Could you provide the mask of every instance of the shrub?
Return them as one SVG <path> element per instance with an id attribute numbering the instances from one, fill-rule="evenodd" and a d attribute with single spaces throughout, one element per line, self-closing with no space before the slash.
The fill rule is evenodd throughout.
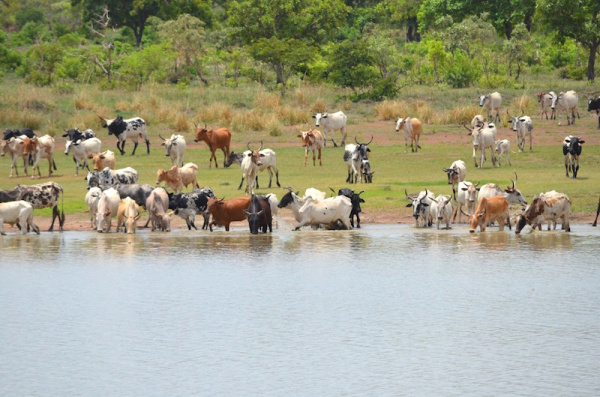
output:
<path id="1" fill-rule="evenodd" d="M 459 49 L 454 54 L 453 58 L 445 72 L 445 80 L 452 88 L 462 88 L 470 86 L 475 81 L 478 79 L 480 74 L 478 66 L 474 59 L 470 59 L 464 51 Z"/>

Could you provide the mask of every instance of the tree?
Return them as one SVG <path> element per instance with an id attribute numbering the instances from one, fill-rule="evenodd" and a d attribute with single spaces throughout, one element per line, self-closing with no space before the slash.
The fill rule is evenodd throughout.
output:
<path id="1" fill-rule="evenodd" d="M 566 38 L 571 38 L 589 50 L 587 73 L 587 78 L 590 82 L 595 80 L 595 65 L 596 55 L 600 47 L 600 2 L 596 0 L 581 0 L 577 1 L 567 0 L 538 0 L 537 11 L 536 16 L 548 32 L 553 34 L 556 41 L 561 42 Z"/>
<path id="2" fill-rule="evenodd" d="M 390 14 L 392 21 L 397 22 L 406 27 L 407 30 L 406 35 L 406 39 L 408 42 L 417 41 L 417 42 L 421 40 L 420 34 L 418 30 L 418 22 L 417 15 L 423 0 L 385 0 L 380 5 L 386 12 Z"/>
<path id="3" fill-rule="evenodd" d="M 356 94 L 372 86 L 379 78 L 377 69 L 375 66 L 375 60 L 374 55 L 367 42 L 360 40 L 347 40 L 337 44 L 331 54 L 330 69 L 330 79 L 336 84 L 342 87 L 349 87 Z"/>

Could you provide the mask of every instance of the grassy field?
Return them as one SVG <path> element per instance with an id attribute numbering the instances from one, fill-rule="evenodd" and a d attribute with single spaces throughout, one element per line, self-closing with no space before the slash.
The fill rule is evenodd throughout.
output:
<path id="1" fill-rule="evenodd" d="M 407 90 L 399 100 L 382 103 L 352 103 L 337 99 L 338 89 L 308 86 L 292 90 L 284 99 L 257 86 L 236 89 L 195 87 L 184 89 L 151 85 L 138 92 L 102 91 L 90 86 L 75 87 L 74 93 L 61 93 L 51 88 L 38 88 L 20 84 L 15 80 L 5 79 L 0 85 L 0 128 L 31 126 L 40 134 L 49 133 L 56 137 L 58 170 L 52 179 L 65 188 L 65 213 L 79 217 L 87 210 L 84 200 L 86 190 L 85 171 L 75 178 L 72 158 L 64 155 L 64 139 L 60 137 L 63 129 L 74 127 L 94 129 L 103 143 L 103 150 L 110 149 L 116 152 L 116 140 L 101 128 L 97 114 L 110 118 L 117 114 L 128 116 L 139 115 L 147 120 L 151 144 L 151 156 L 145 156 L 145 145 L 140 145 L 135 156 L 130 155 L 133 145 L 128 141 L 125 156 L 117 156 L 117 168 L 131 166 L 139 172 L 141 183 L 155 184 L 157 168 L 170 168 L 170 160 L 166 157 L 158 135 L 183 134 L 188 144 L 185 160 L 199 165 L 198 179 L 201 186 L 211 186 L 218 196 L 230 198 L 244 193 L 236 190 L 242 174 L 238 165 L 223 170 L 223 153 L 217 152 L 220 168 L 208 168 L 209 151 L 205 143 L 193 143 L 193 123 L 230 127 L 233 135 L 233 151 L 245 150 L 248 140 L 256 148 L 262 139 L 266 146 L 276 150 L 282 188 L 266 189 L 269 174 L 261 172 L 259 193 L 274 192 L 281 198 L 286 185 L 298 190 L 314 187 L 327 191 L 344 187 L 347 171 L 342 159 L 344 149 L 328 146 L 323 151 L 323 167 L 312 167 L 312 159 L 303 167 L 304 152 L 295 134 L 313 125 L 311 112 L 317 110 L 343 110 L 349 117 L 348 142 L 368 140 L 373 135 L 370 158 L 374 175 L 374 184 L 355 187 L 364 192 L 365 212 L 409 215 L 403 191 L 414 192 L 427 188 L 438 194 L 451 194 L 443 169 L 457 159 L 465 160 L 468 168 L 466 180 L 483 183 L 493 182 L 505 187 L 518 172 L 518 186 L 529 202 L 535 194 L 553 189 L 566 193 L 572 199 L 574 213 L 595 213 L 600 192 L 600 140 L 596 129 L 597 119 L 588 115 L 581 99 L 580 108 L 581 118 L 576 126 L 557 126 L 556 122 L 540 122 L 533 90 L 500 90 L 514 115 L 521 108 L 534 119 L 534 152 L 517 153 L 515 137 L 504 122 L 499 125 L 499 138 L 510 138 L 512 166 L 493 167 L 489 161 L 481 171 L 473 165 L 471 140 L 460 125 L 480 110 L 475 101 L 476 90 L 454 90 L 426 88 Z M 394 119 L 401 115 L 417 116 L 426 121 L 421 152 L 404 154 L 404 138 L 394 131 Z M 586 138 L 581 162 L 580 175 L 577 180 L 565 178 L 561 141 L 569 133 Z M 3 157 L 0 161 L 0 188 L 13 188 L 17 183 L 26 184 L 47 181 L 47 165 L 42 162 L 43 178 L 39 181 L 23 177 L 8 179 L 10 161 Z M 589 87 L 574 87 L 584 93 Z M 339 144 L 340 136 L 338 131 L 334 137 Z M 48 209 L 37 215 L 50 215 Z"/>

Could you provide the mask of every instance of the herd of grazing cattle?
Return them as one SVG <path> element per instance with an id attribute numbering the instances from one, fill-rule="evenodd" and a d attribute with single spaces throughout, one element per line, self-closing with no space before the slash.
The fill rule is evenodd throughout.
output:
<path id="1" fill-rule="evenodd" d="M 73 156 L 76 177 L 81 169 L 87 168 L 87 192 L 85 199 L 89 209 L 91 227 L 99 232 L 110 232 L 113 218 L 117 218 L 116 230 L 134 234 L 143 207 L 149 216 L 144 227 L 151 225 L 151 230 L 171 231 L 171 216 L 175 214 L 184 219 L 189 230 L 196 229 L 195 216 L 201 213 L 204 218 L 203 229 L 213 230 L 213 226 L 223 226 L 228 232 L 231 222 L 247 220 L 251 233 L 272 231 L 273 218 L 280 208 L 290 208 L 297 223 L 296 230 L 304 226 L 331 229 L 349 229 L 360 226 L 361 193 L 345 187 L 329 198 L 325 193 L 313 188 L 307 190 L 302 197 L 290 187 L 279 202 L 274 194 L 259 196 L 254 194 L 254 187 L 258 188 L 258 172 L 268 170 L 271 189 L 273 173 L 280 185 L 275 151 L 265 148 L 251 149 L 249 141 L 245 152 L 239 153 L 230 152 L 231 132 L 226 128 L 213 129 L 196 125 L 195 142 L 204 141 L 210 150 L 209 167 L 218 167 L 216 152 L 220 148 L 224 155 L 224 167 L 240 164 L 242 176 L 238 191 L 246 181 L 245 196 L 219 200 L 210 187 L 200 188 L 197 181 L 198 165 L 183 162 L 186 145 L 183 135 L 173 135 L 167 139 L 159 136 L 173 167 L 157 171 L 156 187 L 138 183 L 139 176 L 136 170 L 130 167 L 115 170 L 115 155 L 111 150 L 101 151 L 102 144 L 92 130 L 65 129 L 65 154 Z M 468 216 L 470 233 L 479 228 L 482 233 L 491 222 L 497 222 L 501 232 L 506 225 L 512 229 L 509 204 L 519 204 L 524 208 L 515 220 L 516 234 L 527 224 L 539 230 L 544 222 L 555 229 L 559 218 L 564 231 L 570 231 L 569 218 L 571 201 L 566 195 L 553 190 L 536 196 L 529 206 L 517 186 L 518 176 L 505 190 L 494 184 L 477 185 L 466 181 L 466 164 L 460 159 L 443 169 L 454 194 L 437 196 L 428 189 L 412 194 L 405 192 L 418 228 L 444 224 L 446 229 L 462 215 Z M 0 190 L 0 233 L 4 234 L 3 223 L 17 225 L 23 234 L 31 229 L 39 235 L 39 229 L 33 220 L 33 209 L 49 207 L 53 208 L 51 232 L 57 219 L 62 231 L 66 214 L 57 208 L 63 190 L 55 181 L 31 186 L 18 185 L 10 190 Z M 342 111 L 334 113 L 317 113 L 315 126 L 323 128 L 323 134 L 315 128 L 298 134 L 305 149 L 305 167 L 310 150 L 313 154 L 313 166 L 316 166 L 317 151 L 321 166 L 321 149 L 326 146 L 328 132 L 335 147 L 334 131 L 340 130 L 345 148 L 343 160 L 347 167 L 347 183 L 371 183 L 374 175 L 368 157 L 373 136 L 368 142 L 345 145 L 347 117 Z M 492 121 L 500 120 L 501 95 L 496 92 L 480 96 L 480 107 L 487 109 L 488 123 L 484 115 L 476 115 L 467 129 L 473 137 L 473 159 L 476 167 L 483 168 L 488 148 L 494 167 L 506 154 L 506 162 L 510 165 L 510 140 L 496 140 L 496 126 Z M 50 178 L 56 167 L 53 155 L 56 141 L 48 135 L 37 137 L 32 130 L 25 128 L 17 130 L 6 130 L 2 139 L 2 156 L 9 153 L 12 161 L 9 177 L 18 176 L 17 160 L 22 157 L 26 176 L 28 163 L 33 166 L 32 180 L 36 169 L 40 178 L 39 159 L 47 158 Z M 124 120 L 121 116 L 111 120 L 99 116 L 110 135 L 115 135 L 119 152 L 123 155 L 127 138 L 134 142 L 133 156 L 140 138 L 146 142 L 148 155 L 150 150 L 145 121 L 138 117 Z M 536 94 L 542 109 L 541 117 L 548 119 L 547 107 L 552 110 L 550 119 L 566 112 L 568 124 L 575 123 L 578 97 L 573 90 L 557 95 L 553 92 Z M 583 140 L 570 134 L 563 141 L 566 176 L 577 177 Z M 412 152 L 420 150 L 421 123 L 417 118 L 399 117 L 396 124 L 396 131 L 404 131 L 406 153 L 410 139 Z M 527 136 L 532 151 L 533 122 L 530 116 L 509 117 L 521 153 L 524 149 Z M 595 111 L 600 117 L 600 97 L 588 100 L 588 111 Z M 191 193 L 181 193 L 189 184 L 194 188 Z M 600 200 L 596 216 L 594 227 L 600 213 Z M 87 164 L 88 159 L 93 161 L 93 171 Z"/>

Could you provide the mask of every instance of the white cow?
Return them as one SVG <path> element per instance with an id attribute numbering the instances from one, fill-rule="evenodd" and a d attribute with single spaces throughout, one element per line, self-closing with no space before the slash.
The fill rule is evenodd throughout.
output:
<path id="1" fill-rule="evenodd" d="M 263 146 L 262 140 L 259 150 L 251 150 L 249 147 L 250 141 L 247 146 L 250 152 L 249 154 L 244 156 L 241 166 L 243 175 L 243 179 L 246 179 L 246 184 L 245 193 L 250 195 L 254 194 L 254 187 L 259 168 L 262 164 L 262 159 L 263 157 L 260 152 Z"/>
<path id="2" fill-rule="evenodd" d="M 23 154 L 31 156 L 33 160 L 32 172 L 31 179 L 34 179 L 34 175 L 37 168 L 38 178 L 41 178 L 41 172 L 39 166 L 39 162 L 41 158 L 47 159 L 49 167 L 49 175 L 51 177 L 53 168 L 56 170 L 56 165 L 53 158 L 55 143 L 54 138 L 47 134 L 40 137 L 35 136 L 32 138 L 25 138 L 25 141 Z"/>
<path id="3" fill-rule="evenodd" d="M 273 174 L 275 174 L 277 187 L 281 187 L 278 178 L 278 174 L 276 154 L 272 149 L 267 148 L 259 151 L 262 165 L 257 169 L 260 172 L 267 170 L 269 174 L 269 183 L 268 188 L 271 188 Z M 241 165 L 244 157 L 250 155 L 252 150 L 247 150 L 242 153 L 235 153 L 232 151 L 226 161 L 225 167 L 228 167 L 232 164 L 237 163 Z M 242 174 L 242 178 L 238 187 L 240 191 L 244 181 L 244 177 Z M 257 175 L 256 182 L 256 188 L 259 188 L 258 177 Z"/>
<path id="4" fill-rule="evenodd" d="M 23 162 L 24 173 L 27 177 L 28 173 L 27 165 L 28 167 L 27 158 L 23 153 L 25 142 L 25 135 L 23 138 L 17 137 L 13 137 L 8 140 L 2 140 L 1 145 L 2 151 L 1 156 L 5 156 L 5 154 L 9 154 L 12 161 L 10 173 L 8 178 L 12 178 L 13 174 L 13 169 L 15 172 L 18 178 L 18 170 L 16 164 L 18 158 L 22 156 Z"/>
<path id="5" fill-rule="evenodd" d="M 477 128 L 468 128 L 465 124 L 465 128 L 470 131 L 468 135 L 473 135 L 473 159 L 476 167 L 483 168 L 483 164 L 486 160 L 485 153 L 486 149 L 490 148 L 493 166 L 495 167 L 496 160 L 495 153 L 494 143 L 496 136 L 496 129 L 495 124 L 489 123 L 488 125 Z M 477 151 L 480 150 L 480 164 L 477 163 Z"/>
<path id="6" fill-rule="evenodd" d="M 182 135 L 178 135 L 172 134 L 169 139 L 162 138 L 162 137 L 159 133 L 159 137 L 163 140 L 162 146 L 165 146 L 166 150 L 166 156 L 171 158 L 171 165 L 176 165 L 179 167 L 183 167 L 183 159 L 186 147 L 186 143 L 185 139 Z"/>
<path id="7" fill-rule="evenodd" d="M 485 125 L 485 118 L 483 115 L 479 115 L 479 114 L 474 116 L 471 122 L 471 127 L 473 128 L 477 128 Z"/>
<path id="8" fill-rule="evenodd" d="M 557 219 L 560 218 L 562 223 L 562 229 L 568 232 L 570 231 L 569 218 L 571 202 L 567 195 L 553 191 L 542 193 L 534 198 L 531 205 L 517 219 L 517 223 L 515 231 L 518 235 L 523 228 L 528 223 L 534 230 L 537 226 L 540 230 L 544 221 L 548 222 L 548 231 L 553 225 L 553 230 L 556 230 Z"/>
<path id="9" fill-rule="evenodd" d="M 516 172 L 515 175 L 515 181 L 512 181 L 512 187 L 508 186 L 505 190 L 501 189 L 497 184 L 490 183 L 485 185 L 480 188 L 478 199 L 479 203 L 483 197 L 490 197 L 499 195 L 503 196 L 508 200 L 509 204 L 516 204 L 527 205 L 527 201 L 521 193 L 516 186 L 518 179 Z"/>
<path id="10" fill-rule="evenodd" d="M 146 208 L 148 212 L 151 223 L 152 221 L 151 231 L 155 231 L 157 229 L 168 232 L 171 232 L 170 223 L 172 213 L 168 213 L 169 199 L 168 194 L 165 189 L 159 187 L 153 190 L 146 200 Z"/>
<path id="11" fill-rule="evenodd" d="M 455 188 L 457 183 L 464 181 L 466 177 L 466 171 L 467 173 L 466 164 L 461 160 L 457 160 L 453 162 L 449 168 L 444 168 L 443 171 L 447 173 L 448 179 L 448 184 L 452 185 L 453 192 L 455 192 Z"/>
<path id="12" fill-rule="evenodd" d="M 501 159 L 504 154 L 506 154 L 506 158 L 508 165 L 511 165 L 510 158 L 510 141 L 506 139 L 502 139 L 504 140 L 500 140 L 494 141 L 494 143 L 495 151 L 498 156 L 498 165 L 501 166 Z"/>
<path id="13" fill-rule="evenodd" d="M 338 147 L 334 140 L 334 131 L 341 130 L 342 136 L 341 146 L 345 145 L 345 141 L 347 134 L 346 128 L 347 122 L 347 116 L 341 111 L 329 114 L 328 112 L 322 113 L 318 113 L 312 117 L 316 119 L 316 127 L 322 126 L 323 129 L 324 145 L 326 148 L 327 134 L 329 131 L 331 134 L 331 139 L 335 147 Z"/>
<path id="14" fill-rule="evenodd" d="M 519 152 L 523 152 L 525 141 L 526 136 L 529 136 L 530 150 L 532 152 L 532 134 L 533 126 L 532 119 L 528 116 L 517 117 L 511 118 L 512 130 L 516 132 L 518 146 L 519 148 Z"/>
<path id="15" fill-rule="evenodd" d="M 490 93 L 483 95 L 479 95 L 480 103 L 480 107 L 485 107 L 488 111 L 488 116 L 489 120 L 495 121 L 499 122 L 500 120 L 499 113 L 500 115 L 500 108 L 502 100 L 501 95 L 497 92 Z"/>
<path id="16" fill-rule="evenodd" d="M 311 197 L 306 198 L 304 204 L 299 210 L 300 222 L 294 230 L 298 230 L 304 226 L 309 225 L 313 226 L 324 225 L 329 228 L 337 228 L 340 223 L 343 225 L 343 229 L 350 230 L 350 215 L 352 208 L 351 200 L 344 196 L 335 196 L 337 197 L 328 198 L 319 201 L 315 200 Z"/>
<path id="17" fill-rule="evenodd" d="M 552 107 L 552 103 L 556 95 L 553 91 L 547 92 L 549 93 L 539 92 L 537 94 L 538 102 L 541 106 L 541 120 L 545 114 L 546 120 L 548 120 L 548 113 L 547 109 Z M 556 109 L 552 109 L 550 119 L 556 119 L 555 110 Z"/>
<path id="18" fill-rule="evenodd" d="M 120 200 L 120 196 L 117 190 L 113 188 L 108 189 L 103 191 L 98 204 L 98 211 L 96 215 L 96 223 L 97 231 L 101 233 L 105 232 L 109 233 L 112 226 L 112 218 L 117 216 Z"/>
<path id="19" fill-rule="evenodd" d="M 79 176 L 78 175 L 79 168 L 83 169 L 85 167 L 89 171 L 90 171 L 86 161 L 90 158 L 93 158 L 93 155 L 101 152 L 101 141 L 97 138 L 92 138 L 85 140 L 80 140 L 75 142 L 68 140 L 66 141 L 65 150 L 65 156 L 72 152 L 76 165 L 76 171 L 75 176 Z"/>
<path id="20" fill-rule="evenodd" d="M 466 215 L 469 220 L 471 214 L 475 213 L 476 208 L 477 204 L 477 194 L 480 189 L 478 188 L 479 182 L 475 185 L 467 181 L 462 181 L 464 182 L 459 182 L 457 192 L 457 200 L 458 206 L 455 210 L 453 218 L 455 221 L 456 217 L 457 212 L 458 213 L 459 219 L 459 223 L 461 223 L 461 218 L 462 214 Z M 462 209 L 463 205 L 467 208 L 467 213 L 464 213 Z"/>
<path id="21" fill-rule="evenodd" d="M 4 203 L 0 203 L 0 235 L 7 235 L 4 231 L 4 224 L 6 223 L 12 226 L 16 224 L 20 227 L 22 235 L 27 234 L 28 224 L 36 234 L 40 234 L 38 226 L 33 222 L 33 205 L 25 200 L 20 200 L 18 201 L 13 201 Z"/>
<path id="22" fill-rule="evenodd" d="M 576 112 L 579 119 L 579 114 L 577 108 L 579 97 L 578 99 L 578 95 L 575 91 L 571 90 L 566 92 L 562 92 L 555 96 L 552 102 L 552 109 L 557 111 L 559 121 L 557 125 L 561 125 L 560 116 L 561 112 L 567 113 L 566 114 L 568 125 L 575 124 L 575 116 Z M 572 117 L 570 121 L 569 117 L 569 113 L 571 113 Z"/>
<path id="23" fill-rule="evenodd" d="M 425 191 L 422 191 L 415 195 L 416 194 L 408 195 L 405 189 L 405 194 L 407 198 L 411 201 L 406 207 L 413 207 L 413 216 L 416 222 L 416 227 L 422 226 L 423 227 L 428 227 L 432 225 L 432 219 L 431 206 L 434 201 L 435 197 L 434 193 L 426 189 Z M 419 218 L 422 218 L 420 223 Z"/>
<path id="24" fill-rule="evenodd" d="M 433 218 L 436 220 L 436 224 L 438 231 L 440 228 L 440 223 L 444 222 L 446 225 L 445 229 L 450 229 L 450 224 L 453 212 L 453 208 L 451 202 L 450 196 L 439 195 L 436 199 L 434 199 L 430 210 Z"/>
<path id="25" fill-rule="evenodd" d="M 88 192 L 85 197 L 85 201 L 89 209 L 91 225 L 92 229 L 96 228 L 96 215 L 98 211 L 98 203 L 102 194 L 102 190 L 98 187 L 92 187 Z"/>
<path id="26" fill-rule="evenodd" d="M 309 197 L 316 201 L 324 200 L 326 197 L 326 193 L 319 190 L 315 188 L 307 188 L 305 191 L 303 199 L 304 198 L 305 199 Z"/>

